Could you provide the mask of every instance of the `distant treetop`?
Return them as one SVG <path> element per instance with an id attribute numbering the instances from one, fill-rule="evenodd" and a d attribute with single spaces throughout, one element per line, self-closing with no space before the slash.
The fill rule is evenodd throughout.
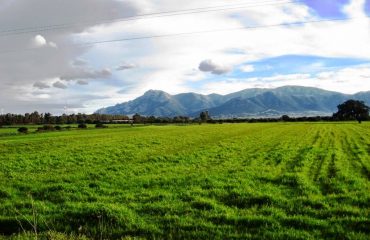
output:
<path id="1" fill-rule="evenodd" d="M 338 112 L 333 115 L 334 118 L 340 120 L 356 120 L 360 123 L 364 120 L 370 119 L 369 118 L 369 112 L 370 108 L 362 101 L 354 100 L 351 99 L 337 106 L 338 108 Z"/>

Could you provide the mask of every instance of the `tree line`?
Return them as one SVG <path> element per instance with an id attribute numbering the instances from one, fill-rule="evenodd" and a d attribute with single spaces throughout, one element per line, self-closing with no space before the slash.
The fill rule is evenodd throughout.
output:
<path id="1" fill-rule="evenodd" d="M 7 113 L 9 114 L 0 115 L 0 125 L 22 125 L 35 124 L 39 125 L 46 124 L 77 124 L 82 123 L 91 124 L 101 122 L 108 122 L 120 120 L 129 120 L 129 117 L 124 115 L 116 115 L 94 114 L 69 114 L 71 115 L 64 114 L 60 116 L 54 116 L 50 113 L 38 113 L 36 110 L 35 112 L 23 114 L 13 114 Z"/>
<path id="2" fill-rule="evenodd" d="M 362 101 L 354 100 L 350 99 L 341 104 L 337 105 L 338 111 L 331 116 L 325 116 L 303 117 L 291 117 L 287 115 L 284 115 L 279 118 L 262 118 L 240 119 L 233 119 L 217 120 L 222 123 L 224 122 L 231 123 L 247 122 L 251 123 L 256 122 L 300 122 L 308 122 L 331 121 L 358 121 L 359 123 L 370 120 L 369 114 L 370 108 Z M 215 120 L 210 119 L 206 122 L 215 122 Z M 202 118 L 202 112 L 199 117 Z M 206 114 L 208 115 L 208 111 Z"/>

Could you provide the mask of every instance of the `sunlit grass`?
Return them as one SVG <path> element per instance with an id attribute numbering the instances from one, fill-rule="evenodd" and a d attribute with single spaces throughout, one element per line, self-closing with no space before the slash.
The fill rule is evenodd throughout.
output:
<path id="1" fill-rule="evenodd" d="M 217 125 L 122 127 L 103 129 L 78 130 L 22 135 L 0 135 L 0 231 L 5 237 L 16 233 L 21 238 L 38 234 L 43 237 L 53 234 L 63 239 L 85 237 L 106 239 L 128 237 L 175 239 L 181 238 L 208 239 L 238 238 L 243 239 L 315 239 L 322 238 L 345 239 L 368 239 L 370 228 L 370 150 L 370 125 L 349 123 L 301 123 L 293 124 L 276 123 L 272 124 L 229 124 Z"/>

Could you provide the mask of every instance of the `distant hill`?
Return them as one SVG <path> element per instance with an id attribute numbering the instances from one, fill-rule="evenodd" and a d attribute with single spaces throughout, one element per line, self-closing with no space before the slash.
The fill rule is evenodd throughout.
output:
<path id="1" fill-rule="evenodd" d="M 330 115 L 337 110 L 337 105 L 349 99 L 361 100 L 370 106 L 370 92 L 362 92 L 351 95 L 311 87 L 291 86 L 278 87 L 280 88 L 270 89 L 256 88 L 244 90 L 226 95 L 213 94 L 207 95 L 192 93 L 184 93 L 175 95 L 171 95 L 165 92 L 157 90 L 149 90 L 142 96 L 134 100 L 109 107 L 97 110 L 96 113 L 116 115 L 117 114 L 132 115 L 136 113 L 147 116 L 159 116 L 172 117 L 181 115 L 194 117 L 198 116 L 201 111 L 208 110 L 211 116 L 215 118 L 248 117 L 276 117 L 286 114 L 292 116 L 305 116 Z"/>

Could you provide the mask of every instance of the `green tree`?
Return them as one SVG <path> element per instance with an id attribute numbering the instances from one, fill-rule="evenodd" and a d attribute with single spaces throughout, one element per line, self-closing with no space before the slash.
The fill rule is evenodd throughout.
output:
<path id="1" fill-rule="evenodd" d="M 206 122 L 211 119 L 208 111 L 204 111 L 200 113 L 200 118 L 202 122 Z"/>
<path id="2" fill-rule="evenodd" d="M 281 118 L 282 120 L 286 122 L 286 121 L 290 121 L 292 119 L 287 115 L 283 115 Z"/>
<path id="3" fill-rule="evenodd" d="M 44 116 L 44 124 L 51 124 L 52 122 L 52 114 L 50 113 L 45 113 Z"/>
<path id="4" fill-rule="evenodd" d="M 40 124 L 41 120 L 41 115 L 36 111 L 34 112 L 29 115 L 29 117 L 31 121 L 31 123 L 36 124 Z"/>
<path id="5" fill-rule="evenodd" d="M 136 113 L 132 118 L 133 118 L 133 122 L 136 123 L 143 123 L 144 121 L 144 116 L 143 118 L 140 114 Z"/>
<path id="6" fill-rule="evenodd" d="M 155 116 L 152 116 L 148 117 L 147 121 L 151 124 L 155 123 L 156 121 L 156 120 Z"/>
<path id="7" fill-rule="evenodd" d="M 357 120 L 360 124 L 363 120 L 367 120 L 369 117 L 369 112 L 370 108 L 368 106 L 367 107 L 363 101 L 353 100 L 351 99 L 337 106 L 338 108 L 338 112 L 333 115 L 334 118 L 340 120 Z"/>

